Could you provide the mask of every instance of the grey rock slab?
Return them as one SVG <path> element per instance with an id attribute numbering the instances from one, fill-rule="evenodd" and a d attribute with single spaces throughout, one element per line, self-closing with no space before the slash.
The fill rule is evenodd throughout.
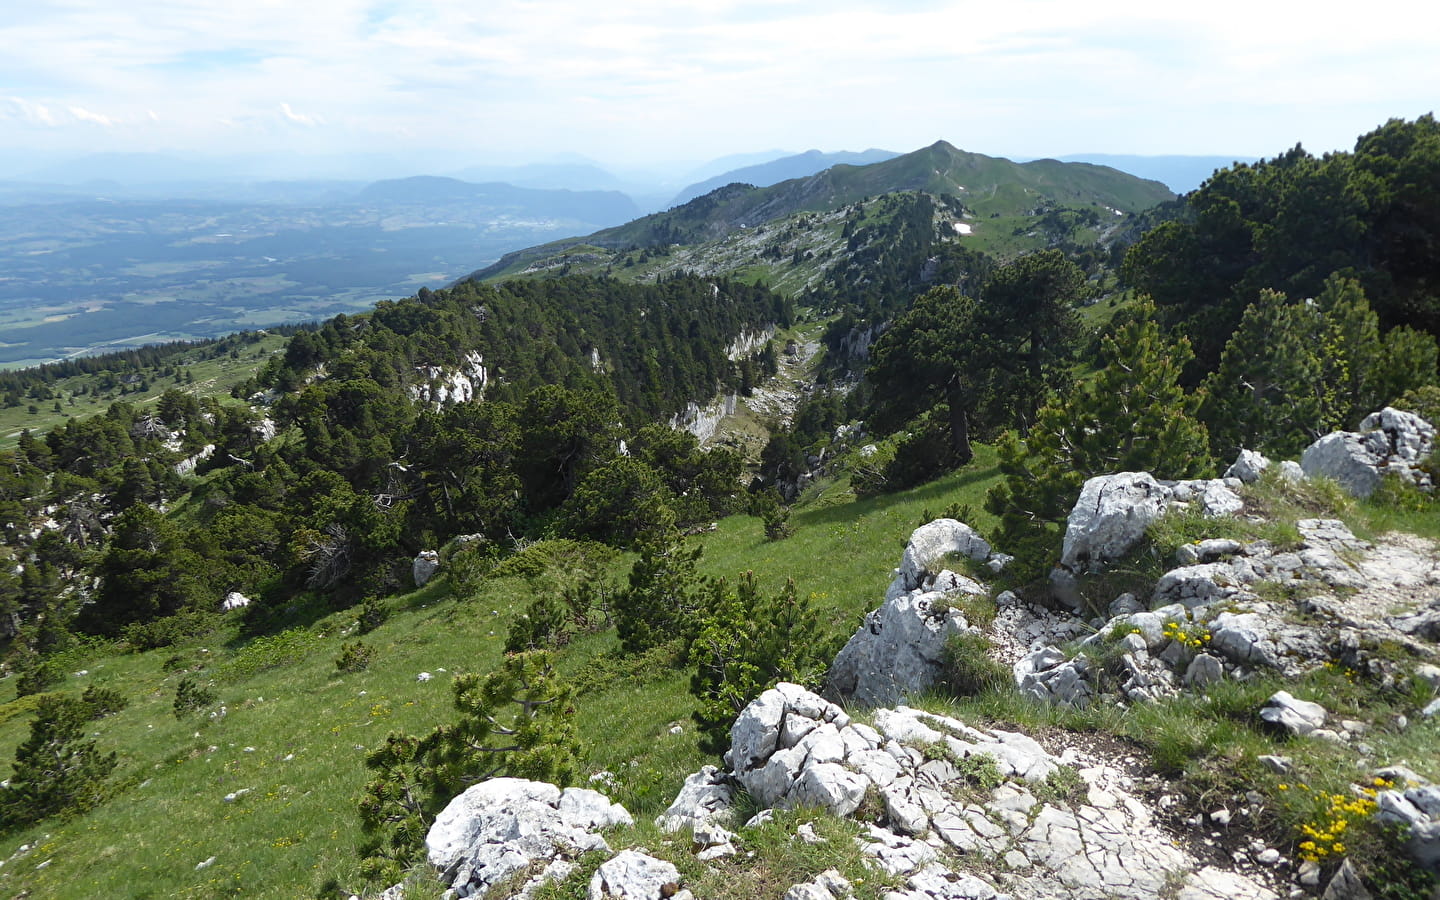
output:
<path id="1" fill-rule="evenodd" d="M 1186 685 L 1196 689 L 1202 689 L 1224 679 L 1225 674 L 1222 661 L 1216 656 L 1206 653 L 1200 653 L 1195 656 L 1186 669 L 1184 679 Z"/>
<path id="2" fill-rule="evenodd" d="M 957 873 L 938 863 L 934 863 L 908 877 L 904 891 L 893 891 L 886 894 L 884 900 L 998 900 L 1004 896 L 993 885 L 976 875 L 965 873 Z"/>
<path id="3" fill-rule="evenodd" d="M 1188 875 L 1176 896 L 1176 900 L 1278 900 L 1278 895 L 1269 889 L 1240 874 L 1223 870 L 1212 866 L 1208 866 Z"/>
<path id="4" fill-rule="evenodd" d="M 602 864 L 593 875 L 588 887 L 587 900 L 603 900 L 607 898 L 623 898 L 627 900 L 660 900 L 671 895 L 662 892 L 666 885 L 678 885 L 680 879 L 679 872 L 673 864 L 634 850 L 626 849 Z"/>
<path id="5" fill-rule="evenodd" d="M 1350 859 L 1346 858 L 1331 878 L 1320 900 L 1371 900 L 1371 894 L 1365 887 L 1362 879 Z"/>

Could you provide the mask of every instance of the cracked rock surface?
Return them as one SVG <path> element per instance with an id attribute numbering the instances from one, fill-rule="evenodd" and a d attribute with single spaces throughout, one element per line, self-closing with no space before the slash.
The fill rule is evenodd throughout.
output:
<path id="1" fill-rule="evenodd" d="M 1082 899 L 1155 897 L 1170 882 L 1223 892 L 1230 898 L 1270 898 L 1265 888 L 1236 873 L 1210 873 L 1160 825 L 1149 807 L 1132 792 L 1131 778 L 1112 765 L 1076 754 L 1056 758 L 1028 735 L 996 729 L 978 729 L 952 718 L 904 706 L 874 710 L 872 727 L 853 720 L 843 709 L 795 685 L 781 684 L 751 703 L 732 727 L 731 774 L 764 808 L 819 807 L 841 816 L 862 816 L 869 824 L 860 847 L 877 868 L 906 878 L 905 889 L 888 894 L 887 900 L 942 898 L 1053 897 Z M 832 885 L 797 885 L 796 900 L 836 896 Z M 1075 787 L 1063 797 L 1050 787 L 1053 775 L 1071 768 Z M 976 861 L 994 877 L 974 873 Z"/>

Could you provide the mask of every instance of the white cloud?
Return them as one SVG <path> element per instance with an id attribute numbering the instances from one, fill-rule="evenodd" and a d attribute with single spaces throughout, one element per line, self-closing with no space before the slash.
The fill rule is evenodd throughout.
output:
<path id="1" fill-rule="evenodd" d="M 282 102 L 279 106 L 281 112 L 284 118 L 289 122 L 307 127 L 314 127 L 320 122 L 316 117 L 295 112 L 291 107 L 289 103 Z"/>
<path id="2" fill-rule="evenodd" d="M 115 122 L 110 118 L 106 116 L 80 107 L 71 106 L 67 108 L 70 115 L 77 121 L 91 123 L 103 126 L 108 128 L 114 126 Z"/>
<path id="3" fill-rule="evenodd" d="M 1300 16 L 1283 4 L 1217 0 L 1204 6 L 1118 0 L 1015 0 L 1002 4 L 939 0 L 909 4 L 833 0 L 827 4 L 714 0 L 684 5 L 652 0 L 607 4 L 586 0 L 408 0 L 378 14 L 363 0 L 233 3 L 216 0 L 39 0 L 0 24 L 0 83 L 23 86 L 31 101 L 10 100 L 0 114 L 37 126 L 109 124 L 123 140 L 202 148 L 251 140 L 281 146 L 304 130 L 315 140 L 449 143 L 483 153 L 570 150 L 613 156 L 707 156 L 764 146 L 910 149 L 940 137 L 981 152 L 1058 153 L 1074 150 L 1274 153 L 1301 139 L 1321 150 L 1343 145 L 1388 117 L 1425 112 L 1440 74 L 1433 36 L 1440 28 L 1440 6 L 1373 0 L 1361 15 L 1315 3 Z"/>

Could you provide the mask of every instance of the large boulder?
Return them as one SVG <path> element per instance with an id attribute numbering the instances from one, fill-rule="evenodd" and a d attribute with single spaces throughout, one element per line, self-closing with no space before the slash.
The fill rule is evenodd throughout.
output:
<path id="1" fill-rule="evenodd" d="M 595 791 L 577 788 L 560 789 L 554 785 L 513 778 L 494 778 L 475 785 L 456 797 L 440 812 L 426 837 L 428 862 L 440 871 L 443 881 L 463 896 L 482 894 L 490 887 L 531 866 L 557 859 L 609 848 L 599 830 L 613 826 L 634 824 L 627 810 Z"/>
<path id="2" fill-rule="evenodd" d="M 1307 477 L 1323 476 L 1335 479 L 1348 493 L 1361 498 L 1370 496 L 1379 486 L 1383 475 L 1392 474 L 1427 489 L 1433 486 L 1429 475 L 1418 466 L 1434 451 L 1436 428 L 1417 415 L 1388 407 L 1368 416 L 1362 421 L 1358 432 L 1332 432 L 1319 439 L 1303 452 L 1300 464 Z"/>
<path id="3" fill-rule="evenodd" d="M 1146 472 L 1126 472 L 1095 477 L 1087 480 L 1068 518 L 1061 559 L 1061 567 L 1072 573 L 1094 571 L 1123 556 L 1141 540 L 1147 528 L 1169 509 L 1172 491 Z"/>
<path id="4" fill-rule="evenodd" d="M 412 565 L 412 576 L 414 583 L 417 588 L 425 586 L 439 569 L 440 563 L 438 552 L 433 550 L 422 550 L 415 558 Z"/>
<path id="5" fill-rule="evenodd" d="M 941 673 L 945 646 L 951 637 L 967 630 L 968 625 L 961 612 L 948 606 L 942 593 L 917 590 L 888 598 L 881 607 L 871 612 L 833 661 L 827 676 L 827 694 L 864 706 L 891 704 L 925 691 L 934 685 Z"/>
<path id="6" fill-rule="evenodd" d="M 978 562 L 984 562 L 991 554 L 991 546 L 971 527 L 954 519 L 940 518 L 920 527 L 912 533 L 903 555 L 898 575 L 902 578 L 905 591 L 928 586 L 927 576 L 934 576 L 946 568 L 945 563 L 950 557 L 961 557 Z"/>

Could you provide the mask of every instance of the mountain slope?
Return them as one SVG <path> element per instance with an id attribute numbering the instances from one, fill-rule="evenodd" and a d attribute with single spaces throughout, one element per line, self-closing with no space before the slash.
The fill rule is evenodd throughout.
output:
<path id="1" fill-rule="evenodd" d="M 1138 211 L 1174 198 L 1166 186 L 1102 166 L 1041 160 L 1023 164 L 963 151 L 941 140 L 931 146 L 886 161 L 865 166 L 836 165 L 817 174 L 761 188 L 733 183 L 676 208 L 582 237 L 554 242 L 505 256 L 495 264 L 469 276 L 484 278 L 517 273 L 533 262 L 583 244 L 606 250 L 692 244 L 718 239 L 736 231 L 802 212 L 828 212 L 879 194 L 912 191 L 955 196 L 974 218 L 1034 216 L 1056 207 L 1077 207 L 1089 210 L 1107 209 L 1114 215 Z"/>

